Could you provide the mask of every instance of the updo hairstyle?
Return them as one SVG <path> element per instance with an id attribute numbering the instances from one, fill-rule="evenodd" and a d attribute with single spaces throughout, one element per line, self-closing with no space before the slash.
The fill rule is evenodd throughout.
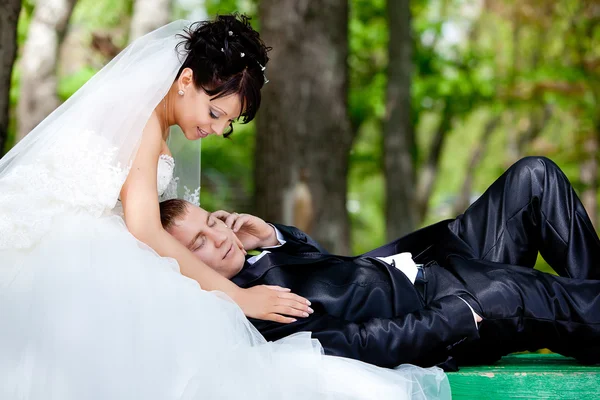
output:
<path id="1" fill-rule="evenodd" d="M 265 46 L 258 33 L 250 25 L 250 18 L 244 15 L 231 14 L 217 16 L 214 20 L 197 22 L 190 25 L 181 36 L 184 40 L 177 45 L 179 51 L 185 50 L 185 60 L 178 73 L 177 79 L 185 68 L 190 68 L 193 72 L 194 85 L 199 89 L 203 89 L 213 100 L 233 94 L 239 94 L 242 107 L 241 119 L 243 124 L 253 120 L 260 106 L 261 100 L 260 90 L 266 81 L 264 69 L 269 59 L 266 53 L 272 49 Z M 233 131 L 231 124 L 224 137 L 228 137 Z"/>

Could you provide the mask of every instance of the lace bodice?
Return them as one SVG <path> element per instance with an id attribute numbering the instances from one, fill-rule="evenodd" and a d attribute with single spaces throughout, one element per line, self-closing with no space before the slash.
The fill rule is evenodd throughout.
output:
<path id="1" fill-rule="evenodd" d="M 160 201 L 175 198 L 177 194 L 177 180 L 174 176 L 174 172 L 175 162 L 172 156 L 165 154 L 161 154 L 158 159 L 157 174 L 157 193 Z M 123 216 L 123 207 L 120 198 L 111 213 L 117 215 Z"/>
<path id="2" fill-rule="evenodd" d="M 159 197 L 161 197 L 166 194 L 167 191 L 173 180 L 174 169 L 175 165 L 174 159 L 172 156 L 165 154 L 161 154 L 158 161 L 157 176 L 157 189 Z"/>
<path id="3" fill-rule="evenodd" d="M 24 162 L 0 177 L 0 250 L 7 248 L 28 248 L 47 231 L 54 216 L 67 212 L 84 212 L 93 216 L 110 215 L 123 215 L 122 204 L 117 200 L 118 194 L 128 174 L 129 167 L 122 167 L 114 161 L 117 150 L 91 132 L 83 132 L 48 149 L 30 162 Z M 161 200 L 177 197 L 177 178 L 173 178 L 175 163 L 173 157 L 161 154 L 158 161 L 157 172 L 157 194 Z"/>

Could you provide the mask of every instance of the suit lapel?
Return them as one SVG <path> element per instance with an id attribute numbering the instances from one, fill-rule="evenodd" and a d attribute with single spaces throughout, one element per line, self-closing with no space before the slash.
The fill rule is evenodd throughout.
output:
<path id="1" fill-rule="evenodd" d="M 325 261 L 328 259 L 352 259 L 355 257 L 343 257 L 328 255 L 317 253 L 307 253 L 300 256 L 294 256 L 280 252 L 272 252 L 265 255 L 252 265 L 246 261 L 244 267 L 240 273 L 231 279 L 235 283 L 239 286 L 247 286 L 261 277 L 271 269 L 283 265 L 287 266 L 294 265 L 307 265 Z"/>

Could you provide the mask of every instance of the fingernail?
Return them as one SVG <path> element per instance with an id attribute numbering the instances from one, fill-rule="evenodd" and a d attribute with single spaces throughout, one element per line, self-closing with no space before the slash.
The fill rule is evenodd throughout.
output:
<path id="1" fill-rule="evenodd" d="M 310 307 L 311 304 L 312 303 L 308 300 L 306 300 L 307 305 L 309 305 Z"/>
<path id="2" fill-rule="evenodd" d="M 291 319 L 291 322 L 295 322 L 298 320 L 295 319 Z"/>
<path id="3" fill-rule="evenodd" d="M 307 312 L 303 312 L 303 316 L 306 317 L 310 316 L 309 315 Z"/>
<path id="4" fill-rule="evenodd" d="M 309 307 L 308 310 L 308 311 L 310 314 L 314 313 L 314 310 L 313 309 Z"/>

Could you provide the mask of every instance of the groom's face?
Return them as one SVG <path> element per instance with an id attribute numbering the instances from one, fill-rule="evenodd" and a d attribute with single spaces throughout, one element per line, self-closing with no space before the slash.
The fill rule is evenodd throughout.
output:
<path id="1" fill-rule="evenodd" d="M 208 211 L 188 203 L 187 211 L 168 231 L 173 236 L 202 261 L 228 279 L 238 274 L 244 264 L 245 258 L 242 245 L 233 231 L 220 220 L 214 217 Z"/>

